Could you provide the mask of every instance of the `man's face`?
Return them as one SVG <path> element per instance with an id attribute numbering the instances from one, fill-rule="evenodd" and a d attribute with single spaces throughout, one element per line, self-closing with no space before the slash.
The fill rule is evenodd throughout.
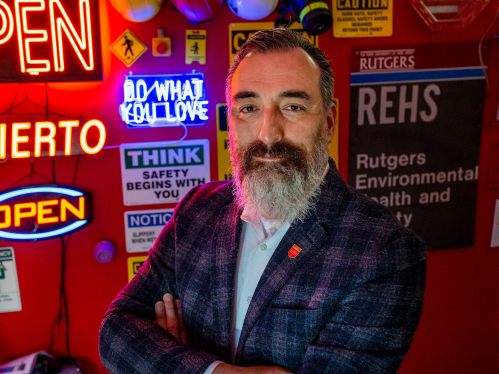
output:
<path id="1" fill-rule="evenodd" d="M 312 155 L 317 135 L 322 130 L 327 132 L 328 143 L 332 139 L 334 128 L 334 109 L 324 110 L 320 87 L 320 69 L 310 56 L 300 48 L 285 52 L 257 53 L 247 55 L 239 65 L 233 77 L 230 95 L 231 106 L 230 121 L 232 146 L 239 152 L 245 149 L 251 144 L 262 143 L 269 147 L 280 142 L 299 148 L 307 155 Z M 267 152 L 263 155 L 260 149 L 252 160 L 256 164 L 282 162 L 282 157 Z M 327 131 L 320 128 L 327 125 Z"/>
<path id="2" fill-rule="evenodd" d="M 300 48 L 286 52 L 275 52 L 264 54 L 250 54 L 245 57 L 238 67 L 233 77 L 230 96 L 231 150 L 236 186 L 236 197 L 242 206 L 251 206 L 254 210 L 254 215 L 277 221 L 291 221 L 296 218 L 303 219 L 311 209 L 327 163 L 327 145 L 332 138 L 334 127 L 334 114 L 332 108 L 325 112 L 319 86 L 320 70 L 314 61 Z"/>

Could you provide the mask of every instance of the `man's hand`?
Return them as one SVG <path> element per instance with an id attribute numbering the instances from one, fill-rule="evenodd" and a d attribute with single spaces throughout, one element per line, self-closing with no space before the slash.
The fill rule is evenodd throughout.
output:
<path id="1" fill-rule="evenodd" d="M 157 324 L 183 343 L 188 345 L 188 340 L 184 322 L 183 320 L 180 299 L 173 300 L 173 296 L 167 292 L 163 297 L 163 301 L 159 301 L 155 304 L 156 320 Z"/>
<path id="2" fill-rule="evenodd" d="M 180 300 L 174 300 L 172 294 L 166 293 L 163 297 L 163 301 L 159 301 L 155 304 L 156 320 L 157 324 L 183 343 L 188 344 L 187 334 L 182 316 Z M 214 370 L 212 374 L 288 374 L 293 372 L 280 367 L 266 366 L 244 367 L 238 367 L 224 363 L 220 363 Z"/>

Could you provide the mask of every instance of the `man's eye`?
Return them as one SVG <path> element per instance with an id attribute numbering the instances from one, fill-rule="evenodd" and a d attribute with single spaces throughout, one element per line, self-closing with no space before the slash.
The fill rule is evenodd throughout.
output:
<path id="1" fill-rule="evenodd" d="M 245 113 L 252 112 L 256 110 L 256 108 L 252 106 L 246 106 L 241 109 L 241 112 Z"/>
<path id="2" fill-rule="evenodd" d="M 290 105 L 285 108 L 288 109 L 292 111 L 298 111 L 303 109 L 303 108 L 297 105 Z"/>

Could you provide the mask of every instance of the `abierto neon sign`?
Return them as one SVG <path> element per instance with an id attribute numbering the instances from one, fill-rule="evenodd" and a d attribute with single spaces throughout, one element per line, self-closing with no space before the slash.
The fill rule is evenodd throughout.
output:
<path id="1" fill-rule="evenodd" d="M 59 121 L 57 127 L 54 123 L 47 121 L 36 122 L 33 126 L 30 122 L 11 123 L 9 135 L 7 131 L 7 124 L 0 122 L 0 159 L 6 159 L 8 152 L 8 146 L 10 146 L 10 154 L 11 158 L 21 158 L 48 156 L 56 156 L 58 150 L 58 154 L 68 156 L 77 153 L 95 154 L 101 151 L 104 146 L 107 134 L 106 129 L 101 121 L 94 119 L 86 122 L 81 126 L 79 120 L 71 120 Z M 80 152 L 75 152 L 75 143 L 79 142 Z M 93 132 L 92 136 L 90 136 L 90 132 Z M 46 151 L 46 155 L 41 153 Z"/>
<path id="2" fill-rule="evenodd" d="M 68 234 L 82 228 L 90 223 L 92 219 L 92 208 L 91 193 L 82 190 L 63 186 L 33 186 L 4 192 L 0 194 L 0 239 L 11 240 L 27 241 L 48 239 Z"/>
<path id="3" fill-rule="evenodd" d="M 79 81 L 102 80 L 102 71 L 98 7 L 98 0 L 0 0 L 0 83 L 40 81 Z"/>
<path id="4" fill-rule="evenodd" d="M 154 75 L 133 75 L 127 76 L 123 85 L 123 91 L 124 99 L 119 108 L 120 114 L 127 127 L 134 128 L 176 126 L 182 124 L 187 126 L 204 124 L 208 117 L 208 102 L 206 98 L 204 84 L 204 75 L 200 72 L 190 74 Z"/>

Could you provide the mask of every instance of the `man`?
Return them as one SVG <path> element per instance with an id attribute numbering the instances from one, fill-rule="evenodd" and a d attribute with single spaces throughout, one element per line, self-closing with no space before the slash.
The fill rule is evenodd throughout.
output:
<path id="1" fill-rule="evenodd" d="M 111 305 L 104 319 L 100 333 L 100 354 L 106 369 L 113 373 L 396 373 L 411 344 L 422 311 L 426 264 L 426 247 L 415 234 L 403 227 L 389 211 L 346 185 L 328 154 L 328 145 L 334 132 L 333 77 L 329 62 L 321 51 L 296 32 L 278 29 L 259 32 L 241 48 L 229 73 L 226 92 L 230 116 L 230 147 L 235 182 L 215 182 L 193 188 L 181 202 L 150 253 L 149 259 Z"/>

